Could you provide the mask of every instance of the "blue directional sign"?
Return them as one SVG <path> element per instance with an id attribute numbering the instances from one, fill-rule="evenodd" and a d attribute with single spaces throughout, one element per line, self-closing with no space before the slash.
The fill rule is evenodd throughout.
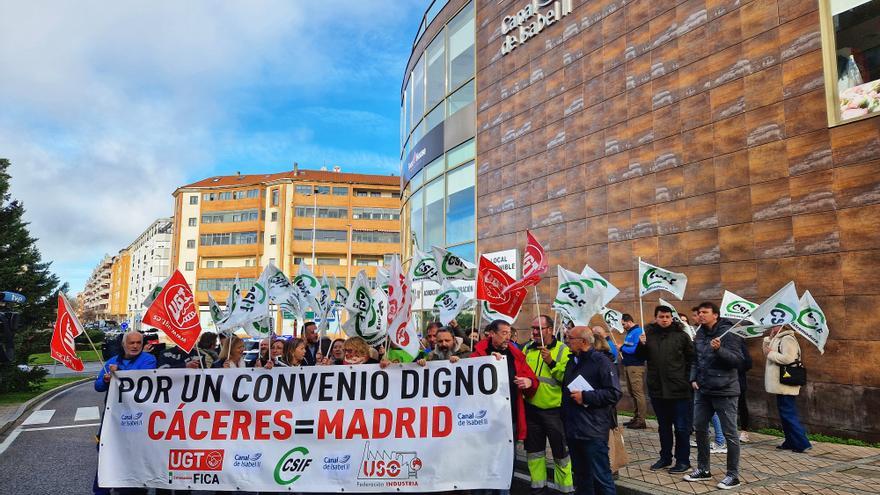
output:
<path id="1" fill-rule="evenodd" d="M 21 304 L 26 302 L 26 297 L 18 293 L 7 291 L 3 291 L 5 292 L 0 292 L 0 302 L 8 302 L 17 303 Z"/>

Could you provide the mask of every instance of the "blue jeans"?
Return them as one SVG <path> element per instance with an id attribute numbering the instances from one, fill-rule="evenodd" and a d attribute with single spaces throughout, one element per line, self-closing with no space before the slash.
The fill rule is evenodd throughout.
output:
<path id="1" fill-rule="evenodd" d="M 715 436 L 715 443 L 718 445 L 725 445 L 725 439 L 719 418 L 717 413 L 713 415 L 713 416 L 711 421 Z"/>
<path id="2" fill-rule="evenodd" d="M 586 439 L 579 439 L 571 438 L 567 439 L 572 466 L 572 471 L 575 488 L 575 495 L 593 495 L 597 493 L 604 495 L 616 495 L 616 490 L 610 466 L 608 441 L 607 437 L 603 439 L 590 438 Z"/>
<path id="3" fill-rule="evenodd" d="M 652 405 L 657 417 L 660 442 L 660 459 L 671 462 L 673 455 L 673 438 L 674 442 L 675 459 L 677 464 L 690 465 L 689 454 L 690 450 L 689 443 L 689 438 L 691 427 L 690 411 L 691 399 L 651 399 Z"/>
<path id="4" fill-rule="evenodd" d="M 795 402 L 796 396 L 786 395 L 776 395 L 778 410 L 785 438 L 782 446 L 793 450 L 802 451 L 812 446 L 806 435 L 806 431 L 800 422 L 797 407 Z"/>

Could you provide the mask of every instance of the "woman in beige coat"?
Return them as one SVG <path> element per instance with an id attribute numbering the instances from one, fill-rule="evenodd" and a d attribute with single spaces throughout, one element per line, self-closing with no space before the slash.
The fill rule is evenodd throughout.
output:
<path id="1" fill-rule="evenodd" d="M 766 358 L 765 371 L 765 388 L 768 393 L 776 395 L 778 411 L 785 439 L 777 448 L 801 453 L 811 448 L 806 432 L 800 421 L 795 400 L 800 390 L 800 386 L 783 385 L 780 381 L 780 365 L 789 365 L 801 359 L 800 347 L 793 330 L 778 326 L 772 328 L 770 336 L 764 338 L 763 349 Z"/>

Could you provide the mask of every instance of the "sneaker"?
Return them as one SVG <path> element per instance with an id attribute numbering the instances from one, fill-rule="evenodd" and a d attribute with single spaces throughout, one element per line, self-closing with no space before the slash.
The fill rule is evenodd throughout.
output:
<path id="1" fill-rule="evenodd" d="M 718 489 L 728 490 L 740 485 L 740 481 L 736 478 L 728 475 L 726 476 L 716 485 Z"/>
<path id="2" fill-rule="evenodd" d="M 676 464 L 676 465 L 667 471 L 671 474 L 678 474 L 685 473 L 691 470 L 692 469 L 690 464 Z"/>
<path id="3" fill-rule="evenodd" d="M 798 453 L 804 453 L 812 449 L 812 446 L 810 446 L 804 449 L 791 449 L 793 452 Z"/>
<path id="4" fill-rule="evenodd" d="M 672 465 L 672 461 L 668 460 L 660 459 L 650 466 L 650 470 L 654 471 L 666 468 Z"/>
<path id="5" fill-rule="evenodd" d="M 693 482 L 711 480 L 711 476 L 709 472 L 702 470 L 698 468 L 683 477 L 684 481 Z"/>
<path id="6" fill-rule="evenodd" d="M 625 426 L 625 428 L 637 430 L 646 429 L 647 427 L 646 423 L 643 421 L 638 421 Z"/>
<path id="7" fill-rule="evenodd" d="M 720 444 L 720 445 L 713 442 L 710 447 L 710 453 L 712 454 L 716 454 L 727 453 L 728 451 L 726 444 Z"/>
<path id="8" fill-rule="evenodd" d="M 751 441 L 749 435 L 747 431 L 741 431 L 739 435 L 739 439 L 741 443 L 748 443 Z"/>
<path id="9" fill-rule="evenodd" d="M 778 450 L 793 450 L 792 448 L 783 444 L 781 444 L 774 447 Z"/>
<path id="10" fill-rule="evenodd" d="M 690 447 L 697 447 L 697 443 L 696 439 L 692 438 L 690 440 Z"/>

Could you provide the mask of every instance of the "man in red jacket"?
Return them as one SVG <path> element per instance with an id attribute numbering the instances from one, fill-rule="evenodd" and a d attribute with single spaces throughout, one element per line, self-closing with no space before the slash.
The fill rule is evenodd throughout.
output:
<path id="1" fill-rule="evenodd" d="M 474 351 L 470 357 L 476 357 L 493 355 L 500 360 L 502 356 L 506 357 L 508 370 L 511 402 L 512 421 L 514 430 L 514 437 L 518 440 L 524 440 L 526 436 L 526 424 L 524 402 L 523 395 L 531 397 L 536 393 L 539 383 L 532 369 L 527 365 L 524 354 L 514 346 L 510 340 L 512 333 L 511 325 L 502 320 L 494 320 L 485 329 L 487 337 L 475 345 Z"/>

